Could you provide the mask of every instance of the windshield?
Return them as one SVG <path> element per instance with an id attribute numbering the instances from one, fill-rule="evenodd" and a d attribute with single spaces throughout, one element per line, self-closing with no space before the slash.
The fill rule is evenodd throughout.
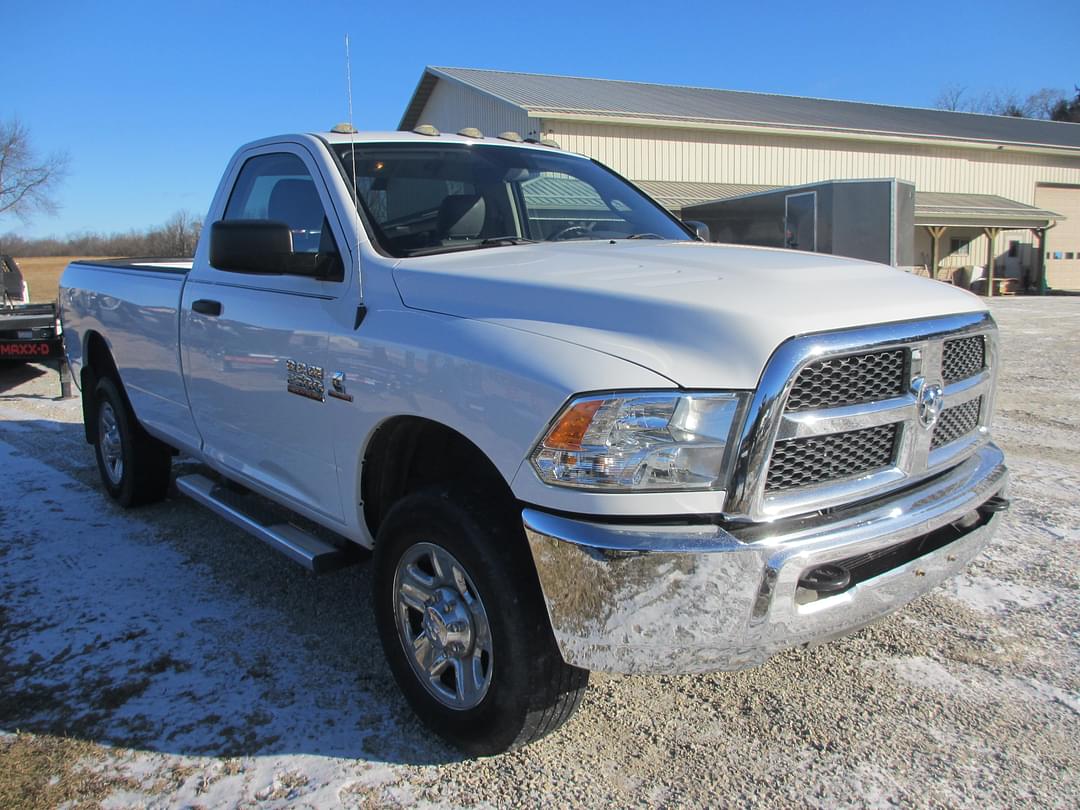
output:
<path id="1" fill-rule="evenodd" d="M 456 250 L 545 241 L 639 239 L 688 240 L 692 238 L 677 220 L 621 178 L 591 160 L 554 152 L 490 145 L 405 143 L 356 144 L 355 168 L 358 200 L 380 246 L 394 256 L 416 256 Z M 353 160 L 349 143 L 334 146 L 348 176 L 353 172 Z"/>

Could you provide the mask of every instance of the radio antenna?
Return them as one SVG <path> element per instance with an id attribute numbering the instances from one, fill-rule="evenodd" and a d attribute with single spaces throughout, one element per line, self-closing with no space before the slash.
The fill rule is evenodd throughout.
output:
<path id="1" fill-rule="evenodd" d="M 349 35 L 345 34 L 346 71 L 348 108 L 348 119 L 350 136 L 354 222 L 355 248 L 355 258 L 357 265 L 358 283 L 360 279 L 360 231 L 361 225 L 359 213 L 358 192 L 358 185 L 356 169 L 356 156 L 355 152 L 356 142 L 356 129 L 353 122 L 353 106 L 352 91 L 350 46 Z M 361 301 L 363 295 L 362 284 L 360 286 Z"/>

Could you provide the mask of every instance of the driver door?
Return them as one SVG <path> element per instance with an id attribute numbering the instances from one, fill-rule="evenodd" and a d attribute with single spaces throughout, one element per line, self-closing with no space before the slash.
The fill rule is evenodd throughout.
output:
<path id="1" fill-rule="evenodd" d="M 340 522 L 343 515 L 326 401 L 328 336 L 345 302 L 346 279 L 323 279 L 289 274 L 270 275 L 222 270 L 207 263 L 195 269 L 185 288 L 182 306 L 182 341 L 186 382 L 192 411 L 209 461 L 243 482 L 255 484 Z M 337 250 L 342 235 L 331 230 L 330 202 L 316 167 L 302 147 L 281 145 L 247 158 L 237 176 L 222 220 L 271 220 L 289 224 L 295 253 Z"/>

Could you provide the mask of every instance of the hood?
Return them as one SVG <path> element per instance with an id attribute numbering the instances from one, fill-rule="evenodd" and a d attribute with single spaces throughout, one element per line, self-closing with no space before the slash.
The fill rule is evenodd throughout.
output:
<path id="1" fill-rule="evenodd" d="M 985 310 L 979 298 L 956 288 L 885 266 L 836 256 L 784 250 L 687 242 L 627 241 L 623 240 L 504 246 L 403 260 L 394 269 L 397 286 L 407 307 L 491 322 L 596 349 L 648 368 L 687 388 L 754 388 L 770 355 L 784 340 L 802 334 Z"/>

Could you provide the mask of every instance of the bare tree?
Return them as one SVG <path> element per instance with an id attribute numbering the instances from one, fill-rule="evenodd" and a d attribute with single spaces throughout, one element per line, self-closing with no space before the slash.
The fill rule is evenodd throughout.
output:
<path id="1" fill-rule="evenodd" d="M 976 111 L 986 114 L 1022 118 L 1030 117 L 1029 103 L 1013 90 L 1005 91 L 992 91 L 985 94 Z"/>
<path id="2" fill-rule="evenodd" d="M 1057 106 L 1066 99 L 1066 95 L 1061 89 L 1043 88 L 1028 96 L 1027 100 L 1032 110 L 1032 117 L 1053 120 L 1054 111 Z"/>
<path id="3" fill-rule="evenodd" d="M 147 229 L 108 234 L 89 232 L 70 234 L 65 238 L 50 237 L 29 239 L 14 233 L 0 234 L 1 252 L 21 257 L 40 256 L 106 256 L 129 257 L 191 257 L 194 253 L 202 227 L 201 220 L 189 211 L 177 211 L 165 224 Z"/>
<path id="4" fill-rule="evenodd" d="M 189 257 L 193 255 L 201 228 L 201 224 L 195 216 L 186 211 L 178 211 L 161 227 L 147 232 L 147 250 L 149 256 Z"/>
<path id="5" fill-rule="evenodd" d="M 69 156 L 63 152 L 54 152 L 43 158 L 39 158 L 32 146 L 28 129 L 15 118 L 0 122 L 0 215 L 13 214 L 25 223 L 33 212 L 52 214 L 58 207 L 54 196 L 58 186 L 68 172 Z"/>
<path id="6" fill-rule="evenodd" d="M 987 91 L 978 96 L 969 95 L 966 88 L 954 84 L 945 86 L 939 93 L 934 102 L 934 107 L 944 110 L 1026 118 L 1051 119 L 1056 106 L 1066 97 L 1060 89 L 1044 88 L 1024 96 L 1014 90 L 1001 90 Z"/>
<path id="7" fill-rule="evenodd" d="M 956 84 L 948 84 L 939 93 L 934 102 L 934 107 L 938 109 L 953 111 L 969 111 L 969 104 L 968 100 L 964 98 L 966 88 Z"/>
<path id="8" fill-rule="evenodd" d="M 1071 100 L 1063 95 L 1053 106 L 1051 111 L 1050 118 L 1056 121 L 1076 123 L 1080 123 L 1080 86 L 1075 88 L 1076 93 L 1075 97 Z"/>

